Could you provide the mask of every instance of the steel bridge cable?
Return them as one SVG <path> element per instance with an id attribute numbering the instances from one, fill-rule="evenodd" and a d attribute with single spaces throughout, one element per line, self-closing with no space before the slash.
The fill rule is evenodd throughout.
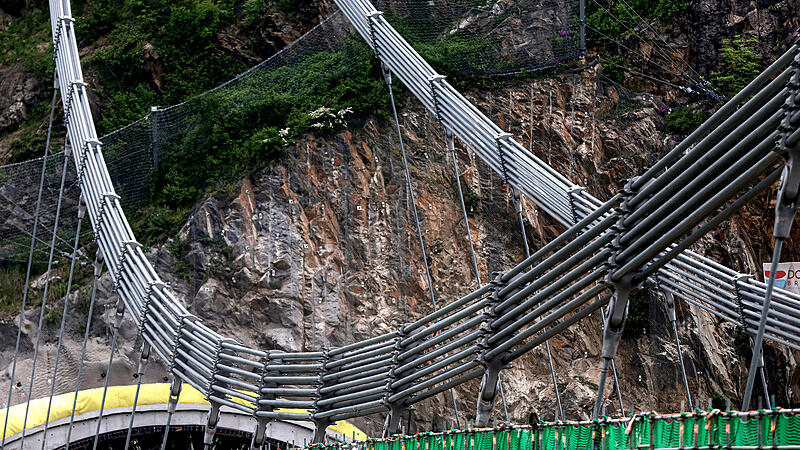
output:
<path id="1" fill-rule="evenodd" d="M 429 265 L 427 259 L 424 242 L 415 201 L 414 193 L 408 166 L 404 143 L 393 93 L 391 78 L 392 74 L 384 67 L 384 76 L 390 97 L 390 100 L 397 133 L 400 145 L 407 187 L 409 192 L 410 201 L 419 239 L 421 250 L 434 311 L 438 310 Z M 460 427 L 460 422 L 454 390 L 452 388 L 450 392 L 456 420 L 456 424 Z"/>
<path id="2" fill-rule="evenodd" d="M 92 181 L 84 187 L 92 191 L 91 214 L 94 219 L 103 219 L 104 207 L 110 222 L 113 226 L 100 228 L 100 245 L 107 249 L 110 256 L 105 259 L 110 268 L 116 271 L 116 263 L 119 258 L 118 246 L 112 244 L 119 243 L 121 239 L 132 238 L 132 234 L 116 200 L 109 202 L 101 195 L 112 188 L 107 176 L 98 146 L 92 145 L 92 159 L 90 159 Z M 124 283 L 135 283 L 125 287 L 123 299 L 128 298 L 132 301 L 135 308 L 141 308 L 141 293 L 147 285 L 150 277 L 155 278 L 155 273 L 140 250 L 135 251 L 135 265 L 125 264 L 125 268 L 122 272 Z M 172 341 L 168 334 L 177 331 L 177 323 L 172 314 L 183 315 L 182 308 L 168 291 L 160 289 L 157 294 L 158 300 L 155 305 L 169 315 L 163 320 L 159 317 L 153 326 L 146 326 L 147 332 L 144 337 L 151 338 L 149 333 L 154 333 L 153 338 L 164 339 L 168 342 Z M 480 373 L 479 370 L 460 375 L 470 370 L 470 365 L 460 365 L 449 370 L 439 376 L 427 380 L 423 390 L 440 382 L 444 384 L 419 394 L 408 400 L 412 403 L 438 390 L 445 390 Z M 368 412 L 375 412 L 379 405 L 371 406 L 368 400 L 357 405 L 338 408 L 328 412 L 333 418 L 351 414 L 364 414 Z M 588 306 L 568 319 L 556 326 L 552 333 L 562 330 L 566 326 L 602 305 L 602 303 Z M 563 307 L 542 322 L 547 323 L 581 305 L 582 298 Z M 173 353 L 171 349 L 157 340 L 151 339 L 157 344 L 156 351 L 171 359 Z M 81 109 L 83 118 L 90 124 L 91 118 Z M 140 315 L 138 311 L 132 310 L 135 320 L 139 320 Z M 85 97 L 81 97 L 80 109 L 85 107 Z M 186 347 L 181 342 L 181 348 L 191 352 L 191 347 Z M 503 148 L 515 149 L 517 146 L 508 146 L 504 143 Z M 82 129 L 90 132 L 87 136 L 91 136 L 91 126 Z M 519 348 L 520 352 L 532 344 L 527 344 Z M 200 381 L 189 381 L 194 385 L 201 385 Z M 218 338 L 211 332 L 212 340 Z M 70 41 L 70 48 L 74 47 L 74 42 Z M 175 375 L 184 377 L 176 370 Z M 536 170 L 541 169 L 537 165 Z"/>
<path id="3" fill-rule="evenodd" d="M 133 426 L 142 382 L 147 361 L 149 358 L 149 348 L 147 343 L 143 343 L 143 349 L 140 355 L 139 365 L 137 371 L 137 384 L 130 418 L 126 434 L 126 439 L 122 450 L 128 450 L 130 445 Z"/>
<path id="4" fill-rule="evenodd" d="M 33 255 L 36 239 L 37 227 L 39 219 L 44 182 L 46 174 L 46 167 L 47 159 L 50 147 L 53 119 L 58 89 L 54 86 L 47 134 L 45 145 L 45 154 L 42 160 L 42 166 L 34 218 L 33 229 L 31 235 L 31 242 L 27 267 L 25 283 L 23 287 L 23 296 L 20 311 L 20 315 L 14 355 L 10 377 L 8 398 L 6 404 L 7 412 L 10 411 L 15 377 L 20 344 L 30 279 Z M 5 445 L 9 414 L 7 413 L 4 420 L 2 441 L 0 441 L 0 449 L 4 449 Z"/>
<path id="5" fill-rule="evenodd" d="M 112 368 L 114 356 L 116 350 L 120 324 L 124 311 L 122 300 L 120 299 L 118 303 L 114 325 L 114 329 L 111 346 L 109 353 L 109 359 L 106 371 L 105 381 L 103 391 L 99 412 L 97 420 L 97 425 L 93 441 L 92 448 L 93 450 L 97 450 L 100 433 L 108 388 L 112 372 Z"/>
<path id="6" fill-rule="evenodd" d="M 561 420 L 566 420 L 563 409 L 554 368 L 550 344 L 549 340 L 545 340 L 545 345 L 551 377 L 558 409 L 559 416 Z M 522 240 L 525 253 L 527 260 L 531 255 L 525 228 L 521 203 L 521 200 L 518 195 L 515 200 L 519 221 Z"/>
<path id="7" fill-rule="evenodd" d="M 782 72 L 789 65 L 798 49 L 797 45 L 795 44 L 730 100 L 719 109 L 693 132 L 654 164 L 641 175 L 634 180 L 631 187 L 639 193 L 631 201 L 634 207 L 639 199 L 645 199 L 652 194 L 657 186 L 647 183 L 667 168 L 672 169 L 675 164 L 684 154 L 689 149 L 704 136 L 709 135 L 713 141 L 737 125 L 727 121 L 728 116 L 734 116 L 744 109 L 749 110 L 745 107 L 740 108 L 739 105 L 749 99 L 746 103 L 753 101 L 753 96 L 765 97 L 763 88 L 773 82 L 775 76 Z M 783 83 L 779 82 L 777 86 L 782 89 Z M 749 115 L 752 111 L 743 113 L 743 115 Z"/>
<path id="8" fill-rule="evenodd" d="M 479 290 L 482 286 L 482 284 L 473 242 L 461 184 L 460 174 L 455 152 L 454 137 L 445 127 L 445 137 L 448 149 L 451 154 L 459 201 L 462 211 L 474 270 Z M 498 387 L 501 397 L 504 415 L 506 422 L 510 421 L 506 400 L 503 389 L 502 382 L 498 376 Z M 525 241 L 526 250 L 527 252 L 527 241 Z M 551 362 L 551 370 L 552 368 L 552 360 Z"/>
<path id="9" fill-rule="evenodd" d="M 100 255 L 100 250 L 98 250 L 98 257 L 94 265 L 93 281 L 89 306 L 87 314 L 87 320 L 85 326 L 84 338 L 82 346 L 81 356 L 76 381 L 75 392 L 66 442 L 65 446 L 65 450 L 69 450 L 75 415 L 80 387 L 85 361 L 87 345 L 91 328 L 93 312 L 95 303 L 98 281 L 102 271 L 102 263 Z"/>
<path id="10" fill-rule="evenodd" d="M 718 143 L 683 172 L 670 177 L 666 180 L 680 180 L 676 183 L 668 183 L 662 191 L 640 204 L 628 223 L 632 225 L 621 238 L 621 245 L 632 244 L 635 236 L 639 236 L 659 223 L 663 214 L 680 206 L 687 210 L 689 205 L 685 202 L 695 194 L 701 186 L 712 182 L 721 184 L 723 176 L 730 178 L 738 172 L 730 169 L 721 172 L 726 165 L 735 163 L 739 168 L 745 168 L 754 163 L 763 151 L 753 150 L 753 146 L 768 136 L 774 136 L 777 132 L 771 132 L 780 120 L 780 114 L 777 110 L 783 102 L 779 95 L 770 101 L 743 123 L 741 127 Z M 623 255 L 630 255 L 636 247 L 627 247 Z M 634 225 L 633 221 L 639 218 L 643 219 Z"/>
<path id="11" fill-rule="evenodd" d="M 51 241 L 47 267 L 45 274 L 45 281 L 40 308 L 37 337 L 34 349 L 30 380 L 28 390 L 28 394 L 23 422 L 23 428 L 20 443 L 20 448 L 24 445 L 25 431 L 27 424 L 27 420 L 35 377 L 35 373 L 43 328 L 47 301 L 47 295 L 49 291 L 50 281 L 50 275 L 52 267 L 58 229 L 63 198 L 66 175 L 69 159 L 65 157 L 62 169 L 62 173 L 53 228 L 53 236 Z M 56 380 L 52 380 L 53 385 Z"/>
<path id="12" fill-rule="evenodd" d="M 63 339 L 73 278 L 76 260 L 78 252 L 81 233 L 81 227 L 85 209 L 80 205 L 81 200 L 79 198 L 79 210 L 74 243 L 73 247 L 67 284 L 66 292 L 64 296 L 64 302 L 57 346 L 50 392 L 44 427 L 45 431 L 48 429 L 53 396 L 54 396 Z M 45 432 L 42 438 L 42 444 L 41 449 L 44 450 L 46 446 L 47 433 Z"/>

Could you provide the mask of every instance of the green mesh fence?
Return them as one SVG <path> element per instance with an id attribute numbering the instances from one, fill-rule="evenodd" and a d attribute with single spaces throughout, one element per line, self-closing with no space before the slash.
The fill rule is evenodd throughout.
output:
<path id="1" fill-rule="evenodd" d="M 766 449 L 800 449 L 800 410 L 777 410 L 743 414 L 715 411 L 711 413 L 703 411 L 667 416 L 643 415 L 636 416 L 631 427 L 630 419 L 618 420 L 605 419 L 594 422 L 570 422 L 544 423 L 534 429 L 528 427 L 508 425 L 487 429 L 476 429 L 438 433 L 423 433 L 412 436 L 403 436 L 386 439 L 372 439 L 362 442 L 326 445 L 314 444 L 308 447 L 320 450 L 358 449 L 363 450 L 612 450 L 635 449 L 705 449 L 728 448 L 733 450 Z"/>

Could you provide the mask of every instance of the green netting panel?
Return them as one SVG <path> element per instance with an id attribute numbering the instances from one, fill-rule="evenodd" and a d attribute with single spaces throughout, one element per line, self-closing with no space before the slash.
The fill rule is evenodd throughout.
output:
<path id="1" fill-rule="evenodd" d="M 628 448 L 628 436 L 625 432 L 625 425 L 617 424 L 611 424 L 605 427 L 605 448 L 612 449 L 617 449 Z"/>
<path id="2" fill-rule="evenodd" d="M 540 444 L 542 450 L 554 450 L 557 448 L 556 443 L 557 430 L 552 427 L 548 427 L 539 430 L 539 434 Z"/>
<path id="3" fill-rule="evenodd" d="M 437 435 L 428 434 L 392 441 L 368 441 L 363 450 L 624 450 L 632 448 L 649 448 L 652 428 L 653 449 L 668 449 L 716 446 L 749 447 L 800 446 L 800 417 L 796 415 L 777 415 L 758 418 L 742 418 L 723 415 L 693 417 L 687 414 L 678 419 L 643 417 L 639 416 L 630 430 L 630 434 L 626 434 L 629 425 L 625 423 L 610 423 L 590 425 L 548 424 L 536 429 L 518 429 L 474 430 Z M 317 447 L 313 450 L 338 450 L 338 447 Z"/>
<path id="4" fill-rule="evenodd" d="M 495 434 L 492 432 L 477 432 L 475 435 L 475 441 L 474 450 L 493 450 L 493 446 Z"/>
<path id="5" fill-rule="evenodd" d="M 460 450 L 465 449 L 465 436 L 462 434 L 457 434 L 453 436 L 453 442 L 452 449 L 455 450 Z"/>
<path id="6" fill-rule="evenodd" d="M 697 421 L 695 418 L 688 417 L 683 420 L 680 432 L 680 434 L 682 437 L 682 446 L 695 446 L 695 433 L 697 433 L 697 438 L 700 439 L 700 435 L 701 431 L 705 431 L 699 428 L 695 429 L 695 425 Z M 704 441 L 700 440 L 698 441 L 701 443 Z"/>
<path id="7" fill-rule="evenodd" d="M 671 448 L 678 447 L 679 445 L 680 423 L 676 420 L 672 419 L 673 420 L 657 420 L 653 425 L 653 443 L 656 448 Z"/>
<path id="8" fill-rule="evenodd" d="M 509 432 L 505 430 L 502 430 L 494 433 L 494 450 L 510 450 L 509 447 L 510 447 L 509 442 L 511 437 Z"/>
<path id="9" fill-rule="evenodd" d="M 508 431 L 504 431 L 507 440 L 507 444 L 503 438 L 498 438 L 503 440 L 504 449 L 511 450 L 532 450 L 532 433 L 528 430 L 515 429 Z"/>
<path id="10" fill-rule="evenodd" d="M 564 440 L 568 449 L 591 449 L 592 430 L 591 427 L 583 426 L 572 426 L 563 430 L 564 436 Z"/>
<path id="11" fill-rule="evenodd" d="M 777 415 L 775 423 L 775 439 L 777 445 L 796 445 L 800 443 L 800 417 L 793 415 L 789 416 L 781 415 Z"/>
<path id="12" fill-rule="evenodd" d="M 734 446 L 754 446 L 757 442 L 757 436 L 759 423 L 757 419 L 753 418 L 747 419 L 735 417 L 730 419 L 730 443 Z"/>

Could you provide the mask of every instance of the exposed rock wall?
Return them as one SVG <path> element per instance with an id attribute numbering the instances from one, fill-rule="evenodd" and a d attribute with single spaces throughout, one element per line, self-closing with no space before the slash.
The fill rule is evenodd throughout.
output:
<path id="1" fill-rule="evenodd" d="M 207 198 L 194 208 L 175 242 L 149 250 L 153 263 L 193 312 L 222 334 L 264 349 L 315 350 L 385 333 L 432 310 L 397 143 L 392 122 L 372 118 L 330 136 L 308 136 L 268 167 L 241 183 L 240 191 L 230 198 Z M 613 86 L 598 81 L 596 65 L 582 72 L 522 83 L 492 92 L 470 95 L 483 111 L 569 177 L 587 184 L 591 192 L 604 199 L 675 140 L 660 131 L 663 118 L 655 107 L 646 102 L 628 110 L 619 110 L 619 94 Z M 409 99 L 400 117 L 438 304 L 444 305 L 476 287 L 451 164 L 437 123 L 417 104 Z M 617 364 L 625 410 L 679 410 L 684 397 L 675 347 L 659 295 L 650 296 L 649 331 L 624 338 Z M 703 310 L 680 303 L 678 325 L 695 403 L 704 406 L 713 395 L 738 400 L 747 369 L 733 342 L 734 324 L 722 323 Z M 521 238 L 507 187 L 460 144 L 456 151 L 464 184 L 480 197 L 470 218 L 482 280 L 489 280 L 493 272 L 509 268 L 523 258 Z M 551 341 L 558 380 L 568 418 L 586 418 L 592 406 L 600 369 L 600 318 L 596 313 Z M 552 418 L 555 404 L 544 348 L 538 348 L 518 360 L 502 376 L 512 421 L 525 422 L 533 411 L 541 418 Z M 85 386 L 102 385 L 114 298 L 106 275 L 101 286 Z M 414 422 L 425 429 L 452 426 L 454 418 L 448 396 L 442 395 L 418 405 Z M 769 346 L 768 353 L 771 388 L 784 405 L 788 400 L 787 367 L 797 367 L 793 356 L 782 348 Z M 136 359 L 135 331 L 128 321 L 123 328 L 124 343 L 112 371 L 112 384 L 132 383 Z M 538 248 L 562 230 L 532 203 L 525 202 L 526 225 L 532 248 Z M 81 335 L 72 330 L 65 354 L 69 364 L 57 381 L 58 390 L 71 390 Z M 46 395 L 48 366 L 52 364 L 56 330 L 47 330 L 46 358 L 40 363 L 34 396 Z M 462 421 L 472 419 L 477 385 L 477 380 L 456 389 Z M 613 388 L 608 387 L 607 413 L 619 414 Z M 757 250 L 747 258 L 757 262 L 767 241 L 754 240 Z M 381 417 L 359 421 L 369 430 L 376 433 Z M 721 234 L 750 219 L 744 215 L 722 228 Z M 710 243 L 699 246 L 722 256 L 724 249 Z M 164 366 L 148 371 L 147 379 L 159 379 Z M 18 368 L 19 378 L 26 379 L 30 369 L 26 362 Z M 749 230 L 747 236 L 767 235 L 767 230 Z M 13 343 L 5 346 L 5 362 L 13 351 Z M 502 420 L 499 400 L 494 418 Z M 76 324 L 84 317 L 77 313 L 70 320 Z M 25 399 L 21 387 L 15 400 Z M 184 265 L 167 249 L 181 255 Z"/>
<path id="2" fill-rule="evenodd" d="M 204 199 L 192 211 L 176 241 L 149 250 L 155 266 L 193 312 L 224 334 L 252 346 L 293 350 L 313 350 L 378 335 L 429 312 L 432 308 L 399 154 L 399 144 L 391 122 L 372 118 L 332 135 L 306 137 L 267 168 L 242 181 L 237 196 Z M 600 81 L 597 64 L 583 70 L 469 95 L 482 110 L 544 160 L 600 198 L 606 198 L 678 141 L 663 132 L 658 101 L 647 96 L 627 97 L 613 85 Z M 401 112 L 401 123 L 439 306 L 446 304 L 476 287 L 450 160 L 437 123 L 410 98 Z M 624 338 L 617 364 L 625 410 L 678 410 L 684 396 L 675 349 L 659 295 L 650 296 L 648 332 Z M 696 405 L 704 405 L 714 395 L 738 400 L 746 373 L 746 356 L 734 344 L 734 325 L 721 322 L 700 309 L 679 302 L 679 331 Z M 462 180 L 479 197 L 470 220 L 482 281 L 489 281 L 493 272 L 509 268 L 523 258 L 521 238 L 507 187 L 460 144 L 457 153 Z M 593 402 L 600 369 L 600 319 L 596 313 L 551 341 L 558 380 L 568 419 L 587 418 Z M 773 197 L 767 196 L 755 200 L 696 247 L 737 270 L 757 273 L 769 254 Z M 552 419 L 555 403 L 543 347 L 517 360 L 502 376 L 512 421 L 526 422 L 531 412 Z M 105 275 L 96 308 L 84 388 L 104 383 L 114 299 Z M 770 386 L 782 405 L 795 401 L 797 356 L 778 346 L 767 346 Z M 80 352 L 82 313 L 73 312 L 56 391 L 71 391 Z M 111 373 L 113 384 L 131 384 L 137 358 L 134 328 L 126 320 L 120 352 Z M 418 405 L 415 423 L 424 428 L 451 426 L 455 416 L 445 394 Z M 47 396 L 55 349 L 57 324 L 48 324 L 32 396 Z M 533 249 L 559 234 L 561 227 L 526 201 L 526 226 Z M 8 388 L 15 324 L 3 324 L 2 366 L 7 368 L 0 376 L 0 394 Z M 456 389 L 462 421 L 473 418 L 477 381 Z M 27 313 L 23 354 L 32 355 L 38 310 Z M 163 367 L 156 361 L 146 380 L 162 379 Z M 31 363 L 23 361 L 18 368 L 17 379 L 28 379 Z M 15 387 L 14 403 L 25 400 L 27 385 Z M 619 413 L 609 384 L 608 414 Z M 382 419 L 360 421 L 373 434 Z M 788 245 L 786 259 L 800 257 L 797 246 Z M 87 296 L 86 287 L 71 302 Z M 494 418 L 501 420 L 499 401 Z"/>

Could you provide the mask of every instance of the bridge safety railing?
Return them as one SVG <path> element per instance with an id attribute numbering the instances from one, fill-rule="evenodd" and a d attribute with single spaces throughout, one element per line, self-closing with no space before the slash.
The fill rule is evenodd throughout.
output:
<path id="1" fill-rule="evenodd" d="M 705 450 L 716 449 L 748 450 L 763 448 L 787 450 L 800 448 L 800 410 L 782 410 L 775 409 L 746 412 L 712 410 L 708 411 L 697 410 L 680 414 L 661 415 L 656 413 L 642 413 L 629 418 L 613 419 L 603 417 L 594 421 L 570 421 L 542 422 L 532 426 L 504 424 L 493 428 L 480 428 L 439 432 L 423 432 L 412 435 L 400 435 L 389 438 L 372 438 L 362 442 L 323 444 L 311 444 L 303 448 L 321 450 L 516 450 L 595 450 L 655 449 L 666 450 L 691 449 Z"/>

